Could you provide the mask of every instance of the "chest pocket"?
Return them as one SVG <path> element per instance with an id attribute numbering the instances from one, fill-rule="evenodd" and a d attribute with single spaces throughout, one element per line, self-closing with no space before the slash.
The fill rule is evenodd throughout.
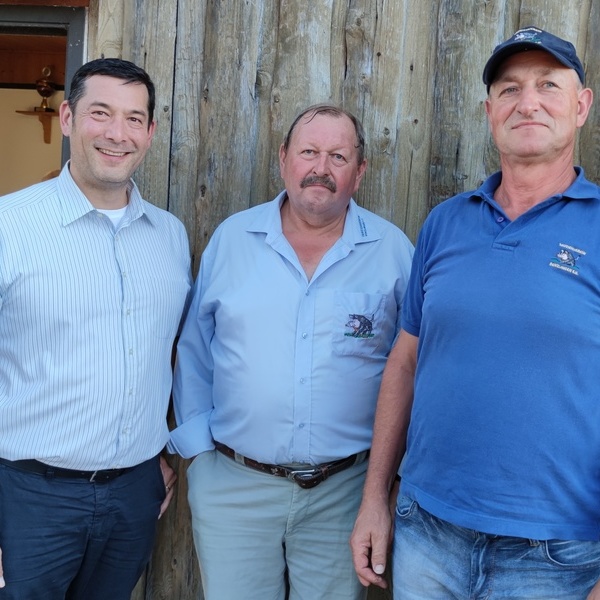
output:
<path id="1" fill-rule="evenodd" d="M 380 354 L 387 355 L 394 333 L 396 315 L 386 315 L 386 294 L 376 294 L 336 292 L 334 299 L 333 354 L 343 356 L 351 355 L 356 356 L 374 357 Z"/>

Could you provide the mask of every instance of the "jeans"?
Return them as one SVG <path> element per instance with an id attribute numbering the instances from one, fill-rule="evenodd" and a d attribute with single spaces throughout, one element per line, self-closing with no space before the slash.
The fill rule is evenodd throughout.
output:
<path id="1" fill-rule="evenodd" d="M 393 563 L 394 600 L 493 600 L 500 599 L 523 600 L 585 600 L 591 589 L 600 577 L 600 542 L 584 541 L 539 540 L 491 535 L 453 525 L 426 512 L 414 501 L 404 496 L 399 496 L 396 510 Z"/>

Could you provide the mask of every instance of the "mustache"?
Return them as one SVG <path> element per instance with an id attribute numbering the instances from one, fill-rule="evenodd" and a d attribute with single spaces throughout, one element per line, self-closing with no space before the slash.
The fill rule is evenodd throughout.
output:
<path id="1" fill-rule="evenodd" d="M 335 182 L 327 176 L 308 176 L 303 179 L 300 183 L 300 187 L 304 188 L 311 185 L 323 185 L 332 192 L 335 193 L 337 188 Z"/>

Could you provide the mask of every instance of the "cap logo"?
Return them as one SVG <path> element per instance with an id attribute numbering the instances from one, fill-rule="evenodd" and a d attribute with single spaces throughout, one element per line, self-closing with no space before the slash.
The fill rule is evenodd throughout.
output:
<path id="1" fill-rule="evenodd" d="M 539 35 L 541 32 L 534 30 L 523 30 L 516 33 L 513 37 L 514 41 L 526 42 L 530 42 L 540 44 L 542 43 L 541 39 Z"/>

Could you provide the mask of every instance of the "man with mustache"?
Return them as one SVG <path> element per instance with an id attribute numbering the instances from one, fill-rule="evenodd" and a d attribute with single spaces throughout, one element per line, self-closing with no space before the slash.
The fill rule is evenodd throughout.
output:
<path id="1" fill-rule="evenodd" d="M 131 178 L 149 150 L 156 125 L 154 120 L 155 88 L 147 72 L 130 62 L 111 58 L 87 62 L 74 74 L 68 98 L 60 106 L 60 125 L 70 142 L 70 160 L 57 177 L 0 198 L 0 600 L 127 600 L 150 558 L 158 520 L 171 499 L 175 474 L 159 455 L 169 438 L 166 416 L 171 390 L 173 344 L 191 286 L 189 247 L 184 225 L 173 215 L 145 201 Z"/>
<path id="2" fill-rule="evenodd" d="M 484 69 L 483 82 L 489 90 L 485 105 L 491 132 L 500 156 L 501 171 L 490 176 L 478 189 L 454 196 L 432 210 L 420 233 L 402 316 L 402 330 L 386 365 L 378 403 L 371 459 L 362 503 L 352 540 L 355 565 L 362 583 L 383 586 L 391 524 L 387 496 L 402 457 L 401 486 L 396 508 L 392 567 L 395 598 L 406 600 L 444 600 L 470 598 L 536 600 L 598 600 L 600 596 L 600 441 L 600 188 L 586 179 L 582 169 L 573 165 L 576 136 L 589 115 L 593 92 L 585 86 L 585 71 L 571 43 L 536 27 L 526 27 L 495 48 Z"/>
<path id="3" fill-rule="evenodd" d="M 321 105 L 308 108 L 295 119 L 280 149 L 280 170 L 286 188 L 274 200 L 231 216 L 217 229 L 203 255 L 192 304 L 178 346 L 174 391 L 177 426 L 171 437 L 172 448 L 186 458 L 196 456 L 188 471 L 195 543 L 206 600 L 243 600 L 283 599 L 305 599 L 363 599 L 366 593 L 353 571 L 348 541 L 360 499 L 371 439 L 375 401 L 385 360 L 398 331 L 401 305 L 409 273 L 413 245 L 397 227 L 358 206 L 352 199 L 366 171 L 363 125 L 351 114 L 334 106 Z M 369 318 L 372 327 L 359 335 L 348 323 L 351 316 Z"/>

